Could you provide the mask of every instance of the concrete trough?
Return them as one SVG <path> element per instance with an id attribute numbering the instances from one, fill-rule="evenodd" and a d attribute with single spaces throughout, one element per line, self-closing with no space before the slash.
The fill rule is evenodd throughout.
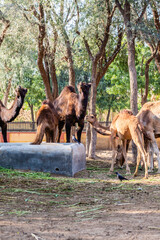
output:
<path id="1" fill-rule="evenodd" d="M 68 176 L 72 177 L 76 173 L 86 168 L 86 163 L 85 148 L 83 144 L 73 143 L 43 143 L 40 145 L 31 145 L 28 143 L 0 143 L 0 166 L 5 168 L 18 169 L 47 172 Z"/>

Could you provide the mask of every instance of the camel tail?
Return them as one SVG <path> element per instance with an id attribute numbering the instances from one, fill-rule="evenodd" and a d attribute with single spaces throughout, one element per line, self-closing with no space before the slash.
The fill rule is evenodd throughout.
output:
<path id="1" fill-rule="evenodd" d="M 37 145 L 41 144 L 42 141 L 44 136 L 45 131 L 45 127 L 44 124 L 41 123 L 41 124 L 37 126 L 37 131 L 35 139 L 31 144 L 32 145 Z"/>
<path id="2" fill-rule="evenodd" d="M 95 131 L 102 135 L 110 136 L 111 134 L 112 133 L 108 130 L 107 130 L 100 128 L 96 127 L 98 128 L 93 127 L 95 128 L 93 129 L 97 130 Z"/>

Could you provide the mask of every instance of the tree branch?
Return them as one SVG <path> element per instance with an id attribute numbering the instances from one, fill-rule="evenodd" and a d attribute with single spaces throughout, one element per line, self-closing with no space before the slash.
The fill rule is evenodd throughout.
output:
<path id="1" fill-rule="evenodd" d="M 116 7 L 116 6 L 113 7 L 112 14 L 110 8 L 110 7 L 108 3 L 108 0 L 107 1 L 107 12 L 108 14 L 106 27 L 103 40 L 98 53 L 97 53 L 95 57 L 95 61 L 97 62 L 103 54 L 103 53 L 105 50 L 105 48 L 109 38 L 110 28 L 112 20 Z"/>
<path id="2" fill-rule="evenodd" d="M 145 87 L 144 94 L 141 101 L 141 103 L 143 106 L 145 102 L 146 104 L 148 94 L 149 80 L 149 73 L 148 75 L 149 69 L 149 65 L 154 58 L 155 58 L 158 48 L 158 43 L 155 51 L 152 55 L 147 61 L 145 65 Z"/>
<path id="3" fill-rule="evenodd" d="M 145 13 L 147 7 L 150 0 L 149 0 L 145 2 L 144 7 L 142 10 L 142 11 L 139 17 L 137 18 L 136 23 L 136 24 L 140 22 L 141 21 L 143 16 Z"/>
<path id="4" fill-rule="evenodd" d="M 5 17 L 4 17 L 2 12 L 0 10 L 0 16 L 1 14 L 0 19 L 1 21 L 2 19 L 2 21 L 5 25 L 5 26 L 0 37 L 0 47 L 2 43 L 6 34 L 7 30 L 10 26 L 10 21 L 5 19 Z"/>
<path id="5" fill-rule="evenodd" d="M 118 8 L 122 15 L 123 17 L 124 15 L 124 10 L 121 5 L 119 1 L 117 0 L 115 0 L 115 2 Z"/>
<path id="6" fill-rule="evenodd" d="M 113 62 L 117 55 L 120 51 L 126 44 L 125 42 L 121 48 L 121 44 L 124 31 L 121 29 L 120 28 L 118 36 L 118 40 L 117 45 L 111 56 L 106 60 L 104 66 L 100 68 L 97 74 L 96 79 L 96 85 L 98 86 L 100 79 L 103 77 L 111 63 Z"/>
<path id="7" fill-rule="evenodd" d="M 159 16 L 156 6 L 155 2 L 153 0 L 152 11 L 153 11 L 154 23 L 157 30 L 160 30 L 160 25 Z"/>

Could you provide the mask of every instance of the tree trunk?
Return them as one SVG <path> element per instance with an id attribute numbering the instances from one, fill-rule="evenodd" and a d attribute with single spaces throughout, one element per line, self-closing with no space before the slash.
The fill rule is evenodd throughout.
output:
<path id="1" fill-rule="evenodd" d="M 52 93 L 53 99 L 57 98 L 58 96 L 58 85 L 56 73 L 56 69 L 54 61 L 51 61 L 50 66 L 50 71 L 52 82 Z"/>
<path id="2" fill-rule="evenodd" d="M 86 155 L 88 158 L 89 154 L 89 149 L 91 138 L 91 133 L 90 124 L 91 123 L 87 122 L 86 131 Z"/>
<path id="3" fill-rule="evenodd" d="M 109 117 L 110 117 L 111 106 L 109 106 L 109 107 L 106 120 L 106 126 L 108 126 Z"/>
<path id="4" fill-rule="evenodd" d="M 4 102 L 5 107 L 7 107 L 8 98 L 10 89 L 11 89 L 11 85 L 12 79 L 13 78 L 9 79 L 6 92 L 5 91 Z"/>
<path id="5" fill-rule="evenodd" d="M 52 101 L 53 101 L 53 97 L 51 92 L 50 81 L 49 83 L 48 73 L 45 69 L 43 62 L 44 62 L 44 53 L 45 55 L 44 49 L 45 51 L 43 43 L 46 34 L 45 29 L 44 12 L 43 6 L 41 2 L 39 5 L 39 12 L 40 10 L 39 19 L 40 22 L 39 27 L 38 45 L 38 59 L 37 61 L 40 72 L 41 75 L 45 86 L 46 98 L 47 98 Z"/>
<path id="6" fill-rule="evenodd" d="M 91 89 L 90 106 L 90 112 L 93 114 L 97 113 L 96 112 L 96 96 L 97 92 L 96 83 L 96 73 L 97 63 L 96 61 L 92 61 L 92 85 Z M 95 159 L 96 142 L 97 138 L 97 134 L 94 128 L 91 125 L 91 138 L 89 150 L 89 158 L 91 158 Z"/>
<path id="7" fill-rule="evenodd" d="M 128 52 L 128 64 L 130 80 L 130 107 L 134 115 L 137 115 L 138 111 L 137 100 L 137 90 L 138 92 L 137 85 L 137 74 L 135 64 L 135 46 L 134 39 L 132 39 L 132 37 L 128 32 L 127 36 Z M 133 163 L 136 164 L 137 158 L 137 148 L 134 142 L 132 140 L 132 147 L 133 159 Z"/>
<path id="8" fill-rule="evenodd" d="M 69 39 L 67 35 L 65 33 L 65 42 L 67 50 L 68 68 L 69 66 L 69 85 L 73 86 L 74 88 L 75 86 L 75 75 L 74 66 L 73 62 L 72 51 Z"/>
<path id="9" fill-rule="evenodd" d="M 28 101 L 28 104 L 30 108 L 31 112 L 32 126 L 32 130 L 35 130 L 35 124 L 34 113 L 33 104 L 30 104 Z"/>
<path id="10" fill-rule="evenodd" d="M 133 113 L 135 116 L 138 112 L 137 101 L 137 90 L 138 92 L 137 83 L 137 74 L 135 64 L 135 43 L 133 38 L 129 30 L 127 35 L 128 53 L 128 64 L 130 80 L 130 106 Z"/>
<path id="11" fill-rule="evenodd" d="M 144 94 L 141 101 L 141 105 L 143 106 L 147 101 L 148 94 L 149 82 L 149 65 L 155 56 L 156 55 L 156 51 L 147 61 L 145 65 L 145 89 Z"/>

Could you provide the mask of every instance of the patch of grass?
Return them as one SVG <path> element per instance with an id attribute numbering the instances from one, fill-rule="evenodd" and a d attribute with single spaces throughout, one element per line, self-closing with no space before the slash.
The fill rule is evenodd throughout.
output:
<path id="1" fill-rule="evenodd" d="M 38 172 L 34 172 L 30 171 L 28 172 L 24 172 L 17 170 L 9 169 L 0 167 L 0 173 L 4 174 L 2 175 L 7 175 L 9 177 L 22 177 L 36 179 L 48 179 L 52 176 L 51 175 L 50 173 Z"/>

